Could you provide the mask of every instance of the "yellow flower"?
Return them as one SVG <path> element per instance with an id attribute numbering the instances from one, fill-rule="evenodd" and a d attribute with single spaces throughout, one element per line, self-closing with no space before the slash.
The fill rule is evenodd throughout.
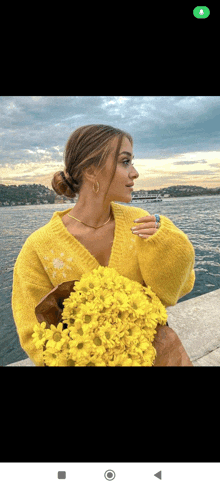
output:
<path id="1" fill-rule="evenodd" d="M 91 277 L 91 272 L 88 272 L 81 277 L 80 281 L 75 283 L 74 287 L 74 291 L 78 292 L 78 295 L 82 297 L 82 296 L 88 298 L 91 296 L 95 295 L 96 290 L 99 290 L 100 286 L 100 278 L 95 276 L 95 272 Z"/>
<path id="2" fill-rule="evenodd" d="M 141 335 L 141 330 L 139 326 L 137 324 L 133 325 L 131 324 L 129 328 L 126 331 L 124 337 L 124 341 L 126 346 L 135 345 L 138 343 L 140 335 Z"/>
<path id="3" fill-rule="evenodd" d="M 105 353 L 103 353 L 102 357 L 103 359 L 106 363 L 106 365 L 109 365 L 109 361 L 114 361 L 114 357 L 115 355 L 119 355 L 125 353 L 129 359 L 128 354 L 128 353 L 124 344 L 122 340 L 117 346 L 111 348 L 107 348 Z"/>
<path id="4" fill-rule="evenodd" d="M 99 289 L 101 290 L 97 290 L 96 301 L 100 311 L 106 311 L 113 303 L 114 305 L 114 294 L 112 294 L 109 290 L 105 289 Z"/>
<path id="5" fill-rule="evenodd" d="M 64 330 L 63 329 L 63 324 L 61 323 L 60 322 L 56 328 L 53 324 L 51 324 L 50 329 L 47 329 L 45 334 L 48 341 L 47 344 L 47 348 L 50 347 L 54 348 L 57 350 L 61 350 L 62 346 L 69 341 L 68 335 L 69 331 L 68 328 Z"/>
<path id="6" fill-rule="evenodd" d="M 89 361 L 87 365 L 86 363 L 86 366 L 106 366 L 106 362 L 100 357 L 91 357 L 90 363 Z"/>
<path id="7" fill-rule="evenodd" d="M 118 320 L 122 322 L 125 326 L 126 328 L 126 325 L 131 323 L 132 321 L 133 323 L 134 315 L 134 311 L 133 313 L 131 309 L 130 311 L 129 309 L 124 311 L 119 311 L 118 314 Z"/>
<path id="8" fill-rule="evenodd" d="M 141 334 L 140 338 L 139 336 L 137 347 L 141 348 L 142 352 L 146 351 L 150 346 L 151 343 L 150 342 L 146 337 L 144 334 Z"/>
<path id="9" fill-rule="evenodd" d="M 79 327 L 88 325 L 91 327 L 98 326 L 98 312 L 95 307 L 96 306 L 89 304 L 85 304 L 87 305 L 81 305 L 80 311 L 78 312 L 76 317 L 75 320 L 74 326 Z"/>
<path id="10" fill-rule="evenodd" d="M 130 357 L 129 359 L 127 355 L 125 352 L 120 354 L 115 354 L 114 357 L 113 361 L 109 361 L 109 366 L 131 366 L 132 364 L 132 360 Z"/>
<path id="11" fill-rule="evenodd" d="M 90 356 L 92 355 L 95 350 L 95 346 L 93 342 L 89 337 L 85 336 L 76 335 L 74 339 L 71 340 L 69 348 L 70 358 L 76 362 L 76 364 L 86 365 L 90 360 Z"/>
<path id="12" fill-rule="evenodd" d="M 88 366 L 106 366 L 106 362 L 103 357 L 103 356 L 98 354 L 98 352 L 97 352 L 90 356 L 90 361 L 85 365 Z"/>
<path id="13" fill-rule="evenodd" d="M 138 362 L 135 358 L 132 362 L 132 366 L 142 366 L 142 365 L 139 360 Z"/>
<path id="14" fill-rule="evenodd" d="M 115 344 L 119 343 L 119 338 L 117 338 L 117 332 L 116 327 L 113 327 L 107 320 L 99 329 L 99 336 L 102 341 L 102 342 L 106 349 L 107 348 L 111 348 L 115 346 Z"/>
<path id="15" fill-rule="evenodd" d="M 118 306 L 121 311 L 125 311 L 128 310 L 129 306 L 129 296 L 124 292 L 120 290 L 116 290 L 114 294 L 114 303 L 118 302 Z"/>
<path id="16" fill-rule="evenodd" d="M 46 349 L 43 353 L 44 360 L 47 366 L 67 366 L 67 360 L 66 353 L 64 352 L 60 352 L 55 349 L 51 347 L 48 348 L 46 344 Z"/>
<path id="17" fill-rule="evenodd" d="M 36 324 L 33 329 L 34 329 L 34 333 L 32 335 L 33 341 L 37 349 L 38 349 L 42 348 L 45 343 L 46 339 L 46 333 L 45 335 L 46 329 L 46 322 L 42 322 L 41 324 Z"/>
<path id="18" fill-rule="evenodd" d="M 126 348 L 127 354 L 127 355 L 131 357 L 134 362 L 135 359 L 138 363 L 142 363 L 143 359 L 143 354 L 141 349 L 136 347 L 136 345 L 130 345 L 130 346 Z"/>
<path id="19" fill-rule="evenodd" d="M 135 312 L 137 317 L 138 317 L 142 316 L 146 314 L 146 309 L 150 308 L 146 300 L 147 299 L 143 295 L 138 292 L 135 293 L 131 294 L 131 295 L 129 298 L 129 303 L 132 308 Z"/>
<path id="20" fill-rule="evenodd" d="M 146 327 L 143 327 L 142 329 L 142 333 L 144 333 L 146 338 L 150 341 L 151 344 L 154 340 L 155 336 L 157 333 L 156 327 L 155 329 L 154 329 Z"/>
<path id="21" fill-rule="evenodd" d="M 156 357 L 156 349 L 151 345 L 150 344 L 147 351 L 143 353 L 143 361 L 142 365 L 145 366 L 152 366 L 153 363 Z"/>
<path id="22" fill-rule="evenodd" d="M 76 327 L 75 325 L 73 326 L 69 326 L 69 334 L 70 338 L 74 338 L 77 334 L 82 336 L 84 333 L 84 326 Z"/>

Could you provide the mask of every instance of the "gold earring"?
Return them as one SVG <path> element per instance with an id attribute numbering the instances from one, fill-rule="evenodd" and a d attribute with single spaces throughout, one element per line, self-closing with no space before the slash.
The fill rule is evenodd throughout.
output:
<path id="1" fill-rule="evenodd" d="M 95 186 L 95 182 L 93 185 L 93 191 L 96 193 L 100 192 L 99 191 L 99 182 L 96 182 L 98 187 L 96 191 L 94 187 Z"/>

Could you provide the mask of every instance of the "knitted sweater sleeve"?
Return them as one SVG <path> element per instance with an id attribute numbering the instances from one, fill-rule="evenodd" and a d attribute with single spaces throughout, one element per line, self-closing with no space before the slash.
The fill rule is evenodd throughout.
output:
<path id="1" fill-rule="evenodd" d="M 40 261 L 38 256 L 31 243 L 30 239 L 28 238 L 20 252 L 15 263 L 13 275 L 12 296 L 11 305 L 15 324 L 19 338 L 20 344 L 22 348 L 33 362 L 36 366 L 43 366 L 43 358 L 42 351 L 35 348 L 32 337 L 34 325 L 38 323 L 35 313 L 35 308 L 42 298 L 54 288 Z"/>
<path id="2" fill-rule="evenodd" d="M 160 220 L 161 226 L 155 234 L 146 239 L 137 239 L 138 255 L 138 260 L 142 275 L 146 285 L 150 285 L 165 306 L 166 307 L 175 305 L 179 299 L 189 293 L 193 289 L 195 281 L 195 274 L 194 270 L 195 258 L 195 252 L 192 244 L 185 233 L 174 225 L 171 220 L 164 216 L 160 216 Z"/>

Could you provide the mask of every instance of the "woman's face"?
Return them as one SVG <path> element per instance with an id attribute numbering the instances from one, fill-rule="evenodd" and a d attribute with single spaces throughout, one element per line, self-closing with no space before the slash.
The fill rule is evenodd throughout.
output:
<path id="1" fill-rule="evenodd" d="M 111 201 L 130 202 L 132 198 L 132 191 L 136 190 L 126 186 L 134 183 L 135 179 L 139 177 L 139 174 L 132 164 L 133 153 L 133 149 L 131 144 L 129 140 L 124 136 L 121 146 L 117 162 L 116 171 L 113 179 L 109 188 L 108 195 Z M 114 158 L 114 154 L 117 146 L 117 140 L 112 145 L 113 149 L 113 153 L 107 158 L 106 164 L 106 168 L 112 168 Z"/>

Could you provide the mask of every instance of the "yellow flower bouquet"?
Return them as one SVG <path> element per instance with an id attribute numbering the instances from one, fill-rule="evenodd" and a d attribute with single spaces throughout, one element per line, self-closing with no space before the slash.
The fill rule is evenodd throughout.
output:
<path id="1" fill-rule="evenodd" d="M 63 301 L 62 320 L 56 326 L 53 324 L 47 325 L 46 320 L 34 326 L 33 340 L 37 349 L 43 349 L 44 362 L 46 366 L 152 366 L 156 356 L 156 350 L 152 344 L 156 333 L 157 325 L 166 325 L 167 317 L 166 309 L 156 295 L 149 286 L 144 286 L 119 274 L 115 269 L 100 266 L 91 272 L 84 274 L 79 281 L 74 281 L 74 290 Z"/>

